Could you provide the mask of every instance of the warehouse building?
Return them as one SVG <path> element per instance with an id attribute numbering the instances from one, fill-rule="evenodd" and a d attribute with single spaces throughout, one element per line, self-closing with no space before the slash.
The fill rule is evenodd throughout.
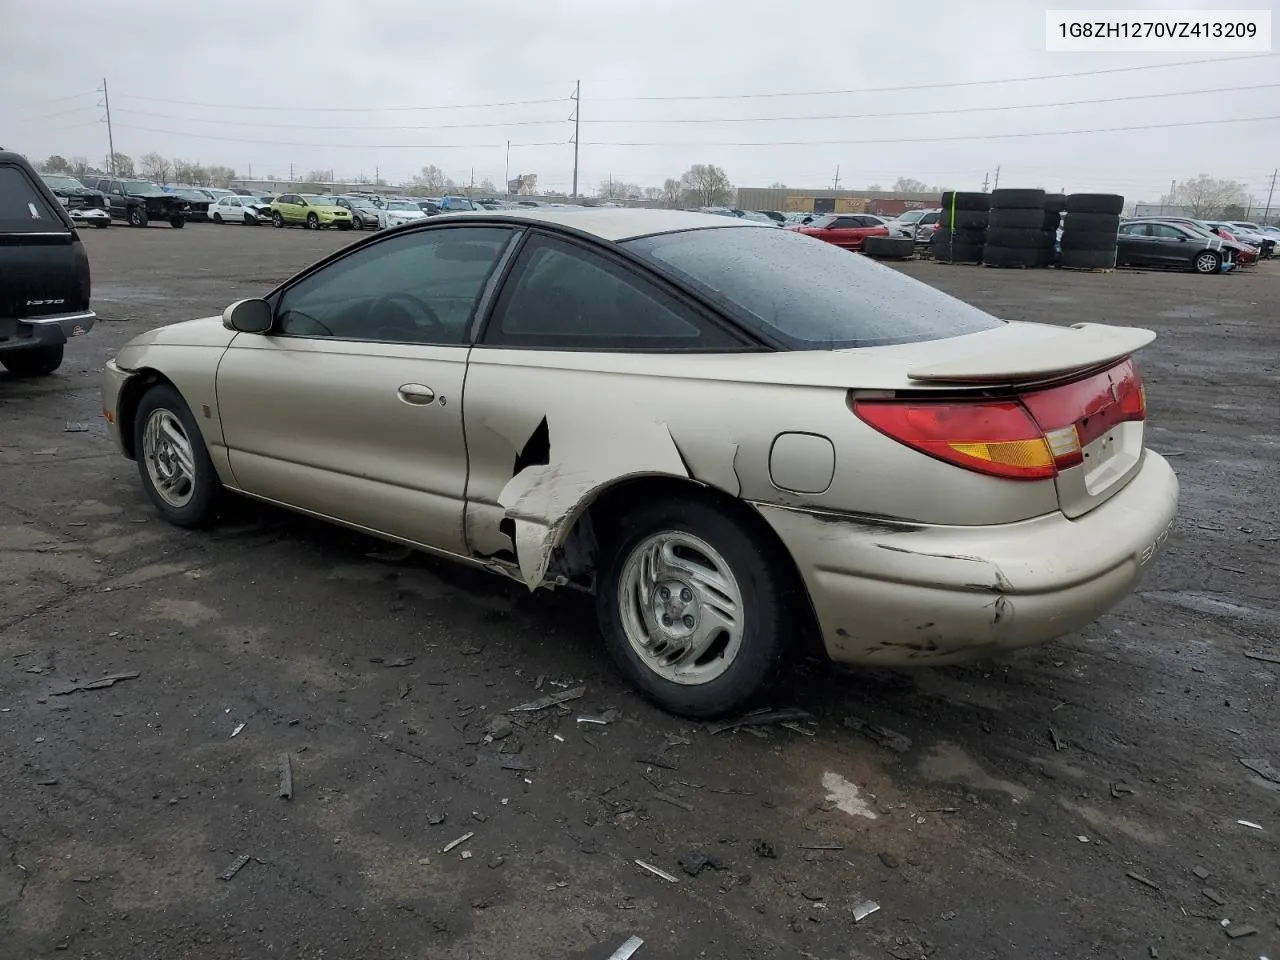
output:
<path id="1" fill-rule="evenodd" d="M 737 189 L 737 208 L 747 210 L 770 210 L 784 212 L 829 213 L 870 213 L 893 218 L 911 209 L 930 208 L 940 205 L 940 196 L 935 194 L 901 193 L 885 191 L 784 188 L 744 188 Z"/>

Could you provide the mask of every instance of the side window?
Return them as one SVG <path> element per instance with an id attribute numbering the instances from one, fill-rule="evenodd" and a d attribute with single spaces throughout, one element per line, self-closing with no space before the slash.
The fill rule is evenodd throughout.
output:
<path id="1" fill-rule="evenodd" d="M 842 216 L 834 219 L 828 228 L 831 229 L 845 229 L 857 226 L 852 217 Z"/>
<path id="2" fill-rule="evenodd" d="M 485 345 L 573 350 L 700 350 L 731 349 L 742 346 L 742 342 L 631 270 L 580 246 L 540 235 L 527 243 L 502 291 L 482 341 Z"/>
<path id="3" fill-rule="evenodd" d="M 110 185 L 109 192 L 116 196 L 123 196 L 124 194 L 123 188 L 121 184 L 117 182 L 112 182 Z"/>
<path id="4" fill-rule="evenodd" d="M 922 225 L 927 225 L 935 223 L 939 220 L 939 214 L 935 212 L 927 214 L 920 218 L 919 223 Z"/>
<path id="5" fill-rule="evenodd" d="M 1163 239 L 1177 239 L 1183 235 L 1181 231 L 1169 225 L 1161 224 L 1152 224 L 1148 228 L 1153 236 Z"/>
<path id="6" fill-rule="evenodd" d="M 448 345 L 468 343 L 469 325 L 476 301 L 492 269 L 513 232 L 504 227 L 465 227 L 408 233 L 364 247 L 310 275 L 285 291 L 278 304 L 276 329 L 281 335 L 425 344 Z"/>
<path id="7" fill-rule="evenodd" d="M 27 177 L 21 168 L 5 164 L 0 166 L 0 228 L 8 232 L 30 232 L 34 233 L 54 231 L 66 232 L 65 226 L 39 190 Z"/>

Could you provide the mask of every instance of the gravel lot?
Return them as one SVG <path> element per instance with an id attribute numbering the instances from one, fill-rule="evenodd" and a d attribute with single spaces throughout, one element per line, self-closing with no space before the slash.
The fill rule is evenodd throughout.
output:
<path id="1" fill-rule="evenodd" d="M 850 671 L 808 663 L 775 701 L 812 710 L 815 724 L 721 733 L 658 713 L 617 680 L 594 636 L 588 605 L 420 558 L 391 560 L 374 541 L 251 504 L 211 533 L 184 533 L 158 521 L 101 421 L 97 369 L 127 339 L 155 325 L 220 311 L 352 239 L 351 235 L 194 224 L 184 229 L 86 231 L 101 324 L 70 348 L 60 373 L 35 384 L 0 377 L 0 929 L 8 958 L 566 958 L 603 960 L 632 933 L 646 940 L 635 958 L 1254 958 L 1280 951 L 1280 786 L 1240 763 L 1259 758 L 1280 769 L 1279 665 L 1244 653 L 1280 656 L 1277 303 L 1280 267 L 1271 262 L 1240 276 L 1012 271 L 911 262 L 905 271 L 1006 318 L 1151 325 L 1161 337 L 1141 355 L 1152 413 L 1150 445 L 1174 459 L 1184 490 L 1176 533 L 1140 593 L 1084 632 L 1003 661 L 907 673 Z M 485 743 L 485 723 L 506 708 L 582 683 L 583 699 L 518 719 L 510 737 Z M 845 724 L 851 715 L 911 738 L 901 753 Z M 72 685 L 123 670 L 141 674 L 108 688 L 57 695 Z M 278 797 L 280 756 L 291 758 L 293 800 Z M 719 864 L 690 877 L 677 861 L 690 852 Z M 852 907 L 869 898 L 881 909 L 855 925 Z M 679 877 L 673 884 L 635 866 L 639 858 Z M 574 722 L 612 709 L 621 712 L 608 726 Z M 242 854 L 253 858 L 230 880 L 218 879 Z M 1255 929 L 1230 940 L 1222 920 Z"/>

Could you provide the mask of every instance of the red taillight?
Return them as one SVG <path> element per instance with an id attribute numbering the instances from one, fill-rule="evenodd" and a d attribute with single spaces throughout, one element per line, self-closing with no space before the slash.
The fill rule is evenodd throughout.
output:
<path id="1" fill-rule="evenodd" d="M 1145 393 L 1132 361 L 1127 359 L 1105 371 L 1082 380 L 1005 399 L 945 400 L 911 399 L 852 399 L 853 413 L 881 433 L 944 462 L 989 475 L 1016 480 L 1048 479 L 1083 462 L 1083 448 L 1123 422 L 1145 420 Z"/>

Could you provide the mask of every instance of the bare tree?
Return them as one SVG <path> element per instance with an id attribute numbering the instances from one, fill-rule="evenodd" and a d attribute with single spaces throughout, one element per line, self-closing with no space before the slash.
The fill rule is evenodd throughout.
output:
<path id="1" fill-rule="evenodd" d="M 660 192 L 660 199 L 664 206 L 673 209 L 679 208 L 682 204 L 683 194 L 683 187 L 680 180 L 673 178 L 666 178 Z"/>
<path id="2" fill-rule="evenodd" d="M 712 206 L 728 204 L 733 198 L 733 188 L 723 168 L 710 164 L 695 164 L 681 176 L 681 182 L 685 196 L 691 205 L 704 206 Z"/>
<path id="3" fill-rule="evenodd" d="M 787 189 L 786 183 L 779 182 L 775 182 L 770 185 L 769 189 L 774 190 L 783 190 Z"/>
<path id="4" fill-rule="evenodd" d="M 519 179 L 520 180 L 518 194 L 527 196 L 536 194 L 538 189 L 537 183 L 538 179 L 537 174 L 522 174 Z M 546 196 L 556 195 L 563 196 L 566 194 L 560 193 L 556 194 L 552 191 L 547 191 Z"/>
<path id="5" fill-rule="evenodd" d="M 164 184 L 166 183 L 172 166 L 167 159 L 158 153 L 153 151 L 143 155 L 140 159 L 140 170 L 143 177 Z"/>
<path id="6" fill-rule="evenodd" d="M 92 169 L 86 156 L 76 156 L 71 158 L 69 165 L 69 171 L 71 175 L 78 178 L 87 175 Z"/>
<path id="7" fill-rule="evenodd" d="M 642 196 L 644 200 L 652 202 L 660 202 L 663 198 L 663 192 L 661 188 L 655 187 L 645 187 L 642 192 Z"/>
<path id="8" fill-rule="evenodd" d="M 490 178 L 485 177 L 476 188 L 477 192 L 487 195 L 493 195 L 498 192 L 494 183 Z"/>
<path id="9" fill-rule="evenodd" d="M 437 195 L 445 193 L 450 189 L 451 181 L 440 168 L 434 165 L 427 165 L 422 168 L 418 174 L 414 175 L 411 182 L 414 187 L 432 195 Z"/>
<path id="10" fill-rule="evenodd" d="M 1191 217 L 1198 219 L 1221 216 L 1226 208 L 1233 205 L 1242 207 L 1249 201 L 1246 186 L 1235 181 L 1214 179 L 1205 174 L 1201 174 L 1195 178 L 1176 184 L 1172 193 L 1161 198 L 1161 203 L 1183 207 Z"/>
<path id="11" fill-rule="evenodd" d="M 330 179 L 328 170 L 313 169 L 307 173 L 304 179 L 309 183 L 322 184 L 326 182 Z"/>
<path id="12" fill-rule="evenodd" d="M 65 174 L 69 173 L 71 169 L 70 165 L 66 159 L 58 155 L 51 155 L 38 167 L 42 172 L 54 174 Z"/>
<path id="13" fill-rule="evenodd" d="M 232 180 L 237 179 L 236 171 L 232 168 L 226 166 L 216 165 L 208 168 L 207 172 L 210 185 L 222 188 L 228 188 Z"/>
<path id="14" fill-rule="evenodd" d="M 618 200 L 638 197 L 641 193 L 641 189 L 638 185 L 610 179 L 601 182 L 597 191 L 597 196 L 602 199 L 611 200 Z"/>
<path id="15" fill-rule="evenodd" d="M 121 177 L 129 178 L 135 176 L 135 171 L 133 159 L 125 154 L 117 152 L 112 157 L 115 175 Z"/>
<path id="16" fill-rule="evenodd" d="M 892 191 L 896 193 L 941 193 L 940 188 L 928 185 L 923 181 L 908 177 L 899 177 L 892 188 Z"/>

